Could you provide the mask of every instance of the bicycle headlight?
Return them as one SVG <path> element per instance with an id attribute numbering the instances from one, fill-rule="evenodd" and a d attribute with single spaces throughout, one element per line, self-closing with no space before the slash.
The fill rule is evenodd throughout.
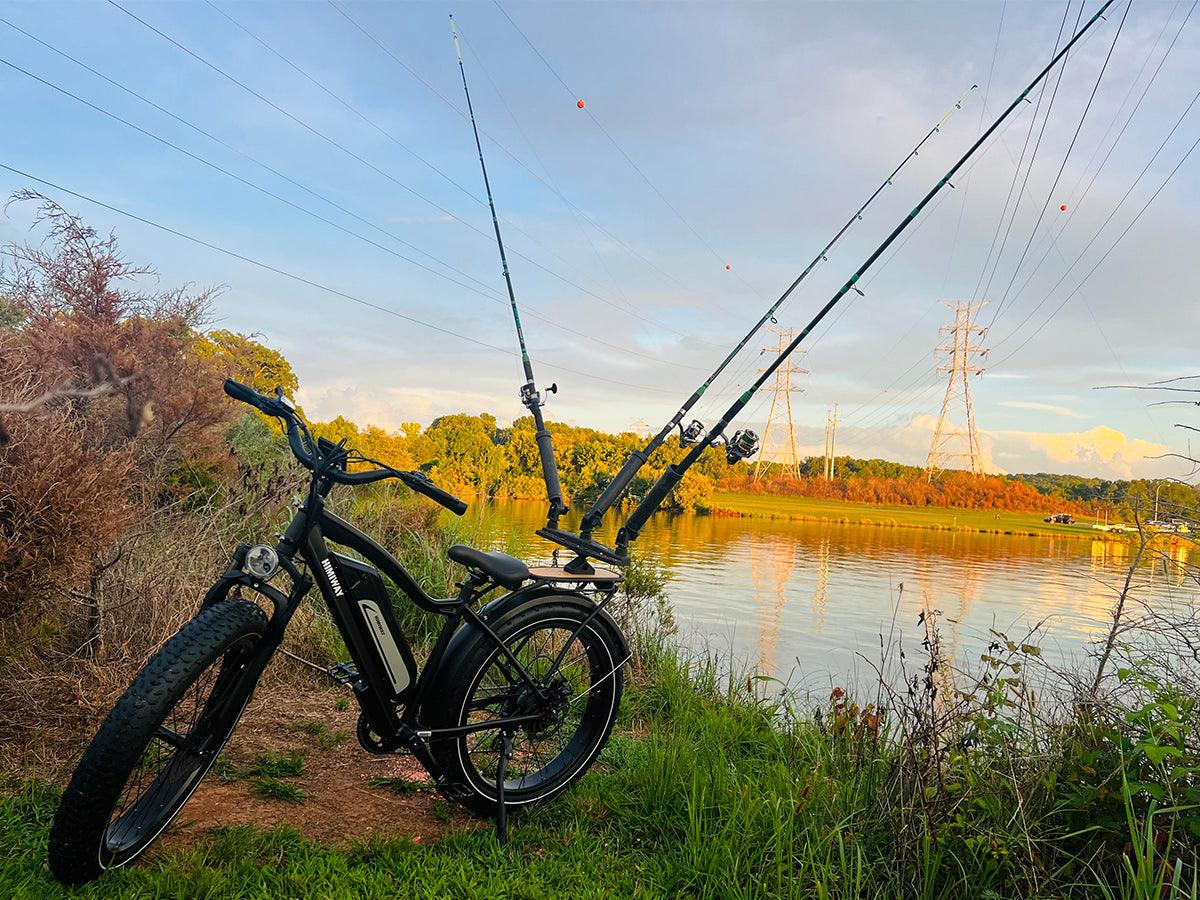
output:
<path id="1" fill-rule="evenodd" d="M 249 574 L 262 581 L 266 581 L 273 577 L 279 570 L 279 560 L 277 552 L 271 547 L 264 545 L 254 545 L 247 551 L 243 565 L 243 569 Z"/>

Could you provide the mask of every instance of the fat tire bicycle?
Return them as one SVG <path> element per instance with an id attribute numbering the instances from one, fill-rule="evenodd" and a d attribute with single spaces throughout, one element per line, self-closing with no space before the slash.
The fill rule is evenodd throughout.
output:
<path id="1" fill-rule="evenodd" d="M 80 759 L 55 815 L 47 847 L 51 872 L 65 884 L 83 884 L 138 857 L 162 834 L 200 784 L 229 739 L 300 603 L 315 585 L 326 604 L 352 658 L 327 670 L 332 679 L 349 686 L 360 707 L 357 740 L 371 754 L 410 753 L 421 763 L 443 795 L 479 814 L 495 816 L 498 838 L 505 840 L 507 813 L 557 796 L 589 770 L 610 735 L 620 702 L 629 645 L 605 608 L 615 595 L 621 576 L 608 570 L 576 576 L 559 568 L 531 568 L 516 557 L 455 544 L 448 556 L 467 568 L 456 597 L 432 598 L 383 546 L 325 507 L 332 487 L 361 485 L 393 477 L 461 516 L 467 504 L 432 484 L 423 473 L 396 470 L 311 434 L 281 390 L 271 397 L 230 379 L 225 393 L 283 421 L 292 453 L 311 473 L 307 494 L 277 545 L 239 545 L 228 568 L 208 591 L 197 614 L 156 652 L 115 705 Z M 420 610 L 446 618 L 423 666 L 419 667 L 398 623 L 380 572 Z M 349 471 L 352 459 L 375 463 L 375 469 Z M 282 571 L 291 582 L 286 591 L 269 583 Z M 329 550 L 328 542 L 354 550 L 362 559 Z"/>

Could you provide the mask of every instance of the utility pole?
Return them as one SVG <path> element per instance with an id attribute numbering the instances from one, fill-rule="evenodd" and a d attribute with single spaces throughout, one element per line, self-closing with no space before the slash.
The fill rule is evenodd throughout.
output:
<path id="1" fill-rule="evenodd" d="M 825 447 L 823 476 L 825 480 L 831 480 L 835 476 L 836 444 L 836 433 L 838 425 L 838 404 L 835 403 L 834 409 L 827 411 L 827 418 L 825 438 Z"/>
<path id="2" fill-rule="evenodd" d="M 983 339 L 987 329 L 974 323 L 975 316 L 989 301 L 958 301 L 953 304 L 943 300 L 941 304 L 954 311 L 954 322 L 938 329 L 945 341 L 936 349 L 948 359 L 937 370 L 949 375 L 942 406 L 927 458 L 925 474 L 929 481 L 939 472 L 948 468 L 964 468 L 974 474 L 983 474 L 982 458 L 969 379 L 985 372 L 980 361 L 988 351 L 975 341 Z M 965 418 L 965 426 L 950 423 L 952 408 L 960 406 Z"/>
<path id="3" fill-rule="evenodd" d="M 773 393 L 766 426 L 762 438 L 762 450 L 755 464 L 752 480 L 758 481 L 762 475 L 773 431 L 786 430 L 787 435 L 782 462 L 783 473 L 797 479 L 800 477 L 800 462 L 797 450 L 791 396 L 795 392 L 803 392 L 803 388 L 793 383 L 793 375 L 807 375 L 809 371 L 796 365 L 792 357 L 788 357 L 775 371 L 775 381 L 769 386 L 762 389 Z M 783 354 L 795 337 L 795 330 L 771 328 L 772 333 L 777 335 L 776 346 L 762 348 L 759 354 L 768 353 Z"/>

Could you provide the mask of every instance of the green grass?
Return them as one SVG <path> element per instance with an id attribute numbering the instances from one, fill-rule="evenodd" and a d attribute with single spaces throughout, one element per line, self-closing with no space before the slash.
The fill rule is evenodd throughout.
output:
<path id="1" fill-rule="evenodd" d="M 289 726 L 291 730 L 304 733 L 310 736 L 318 746 L 324 749 L 329 749 L 343 743 L 349 736 L 347 732 L 339 730 L 332 731 L 322 722 L 312 720 L 296 721 Z"/>
<path id="2" fill-rule="evenodd" d="M 1051 535 L 1093 539 L 1104 537 L 1103 533 L 1091 527 L 1086 518 L 1078 525 L 1061 525 L 1042 522 L 1043 514 L 894 505 L 881 505 L 780 495 L 718 492 L 711 498 L 711 507 L 716 510 L 727 510 L 748 516 L 799 520 L 830 521 L 851 524 L 967 531 L 1023 535 Z M 1053 502 L 1048 502 L 1047 514 L 1054 511 Z"/>
<path id="3" fill-rule="evenodd" d="M 408 778 L 402 776 L 390 777 L 381 776 L 370 779 L 368 784 L 374 787 L 382 788 L 401 796 L 412 796 L 429 786 L 426 782 Z"/>
<path id="4" fill-rule="evenodd" d="M 305 796 L 304 790 L 299 786 L 282 781 L 275 777 L 262 775 L 251 777 L 248 782 L 253 793 L 262 798 L 291 803 L 300 803 Z"/>
<path id="5" fill-rule="evenodd" d="M 240 766 L 225 756 L 219 757 L 213 767 L 214 773 L 227 781 L 260 778 L 275 779 L 301 776 L 304 772 L 304 755 L 298 752 L 284 753 L 273 751 L 267 751 L 257 755 L 249 766 Z"/>
<path id="6" fill-rule="evenodd" d="M 0 896 L 15 898 L 217 898 L 239 900 L 286 898 L 507 897 L 921 898 L 1113 897 L 1189 897 L 1195 848 L 1149 829 L 1127 871 L 1120 856 L 1140 818 L 1110 831 L 1090 804 L 1076 821 L 1061 778 L 1028 779 L 1025 758 L 1005 744 L 1012 732 L 973 720 L 971 746 L 955 742 L 935 766 L 932 782 L 905 773 L 922 750 L 887 733 L 863 736 L 861 711 L 826 707 L 821 715 L 787 719 L 780 704 L 753 692 L 766 683 L 720 676 L 714 664 L 688 662 L 669 652 L 648 660 L 646 673 L 629 690 L 619 726 L 592 773 L 557 801 L 512 817 L 510 847 L 499 848 L 490 829 L 453 829 L 441 841 L 415 840 L 402 822 L 385 823 L 396 835 L 336 849 L 311 844 L 290 830 L 219 829 L 198 847 L 160 852 L 148 860 L 108 874 L 98 883 L 70 894 L 52 880 L 45 869 L 45 837 L 58 797 L 45 785 L 20 785 L 0 801 Z M 1180 891 L 1158 893 L 1164 852 L 1183 857 Z M 259 760 L 255 779 L 279 781 L 262 770 L 297 772 L 277 758 Z"/>

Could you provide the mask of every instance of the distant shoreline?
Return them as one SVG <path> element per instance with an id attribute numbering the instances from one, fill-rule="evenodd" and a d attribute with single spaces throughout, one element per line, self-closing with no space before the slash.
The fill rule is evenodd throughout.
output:
<path id="1" fill-rule="evenodd" d="M 735 492 L 716 492 L 707 514 L 718 517 L 759 518 L 814 522 L 830 522 L 847 525 L 904 528 L 1030 537 L 1041 537 L 1111 541 L 1127 540 L 1130 535 L 1097 530 L 1089 524 L 1063 525 L 1042 522 L 1039 514 L 1004 511 L 959 509 L 943 507 L 913 507 L 873 504 L 792 496 Z"/>

